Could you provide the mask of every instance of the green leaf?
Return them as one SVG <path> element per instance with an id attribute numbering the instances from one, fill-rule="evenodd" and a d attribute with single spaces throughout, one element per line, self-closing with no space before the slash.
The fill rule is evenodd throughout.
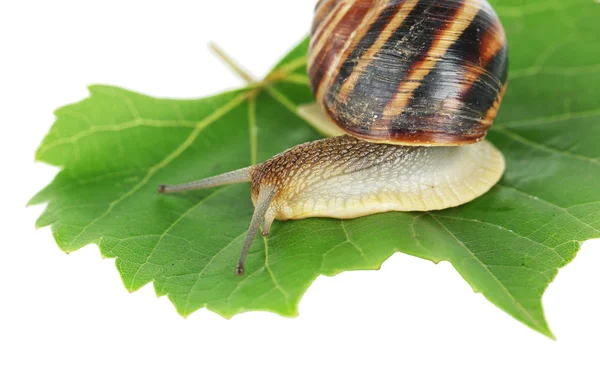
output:
<path id="1" fill-rule="evenodd" d="M 385 213 L 352 220 L 314 219 L 275 223 L 268 238 L 257 237 L 248 261 L 246 277 L 232 275 L 253 209 L 247 183 L 174 196 L 158 196 L 156 185 L 191 181 L 260 162 L 296 144 L 321 137 L 295 114 L 297 105 L 312 101 L 305 70 L 306 40 L 276 67 L 266 84 L 198 100 L 162 100 L 107 86 L 92 86 L 88 100 L 56 110 L 57 120 L 37 152 L 37 159 L 63 168 L 52 183 L 32 199 L 30 204 L 49 203 L 36 225 L 50 226 L 59 247 L 67 253 L 96 242 L 104 257 L 113 257 L 126 287 L 133 292 L 151 281 L 159 295 L 167 295 L 184 317 L 203 307 L 228 317 L 247 310 L 269 310 L 289 317 L 297 314 L 298 301 L 318 275 L 334 275 L 346 270 L 375 269 L 396 251 L 435 261 L 449 260 L 469 284 L 501 309 L 533 329 L 552 337 L 541 307 L 541 296 L 560 268 L 574 259 L 582 241 L 600 236 L 600 147 L 596 140 L 600 132 L 598 101 L 600 32 L 600 5 L 590 0 L 527 3 L 516 1 L 496 1 L 510 39 L 511 75 L 507 96 L 488 138 L 504 152 L 508 169 L 502 181 L 489 193 L 471 203 L 455 209 L 426 213 Z"/>

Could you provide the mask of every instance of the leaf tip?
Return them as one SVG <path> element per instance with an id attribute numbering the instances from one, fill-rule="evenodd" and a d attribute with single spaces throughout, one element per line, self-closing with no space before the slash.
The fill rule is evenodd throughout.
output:
<path id="1" fill-rule="evenodd" d="M 283 315 L 284 317 L 289 318 L 295 318 L 299 317 L 300 314 L 297 308 L 298 307 L 294 308 L 293 308 L 290 312 Z"/>
<path id="2" fill-rule="evenodd" d="M 111 88 L 110 86 L 102 84 L 90 84 L 92 85 L 88 85 L 87 88 L 90 93 L 90 95 L 94 95 L 96 93 L 100 92 L 105 89 L 107 88 Z"/>
<path id="3" fill-rule="evenodd" d="M 188 319 L 190 315 L 194 313 L 196 311 L 191 311 L 186 308 L 180 308 L 176 306 L 177 313 L 184 319 Z M 231 318 L 226 318 L 229 319 Z"/>
<path id="4" fill-rule="evenodd" d="M 556 337 L 545 321 L 540 327 L 533 327 L 533 329 L 534 329 L 551 340 L 556 341 L 557 341 L 557 338 Z"/>

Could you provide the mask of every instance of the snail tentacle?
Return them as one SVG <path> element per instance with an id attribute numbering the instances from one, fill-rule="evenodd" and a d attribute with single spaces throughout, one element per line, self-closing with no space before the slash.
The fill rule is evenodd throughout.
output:
<path id="1" fill-rule="evenodd" d="M 271 226 L 276 217 L 276 210 L 274 209 L 268 209 L 264 219 L 264 221 L 262 233 L 263 236 L 268 236 L 270 233 Z"/>
<path id="2" fill-rule="evenodd" d="M 189 191 L 209 188 L 226 185 L 251 181 L 250 171 L 251 167 L 247 167 L 238 170 L 232 171 L 219 175 L 200 180 L 179 185 L 159 185 L 158 192 L 163 194 Z"/>
<path id="3" fill-rule="evenodd" d="M 274 218 L 274 214 L 268 214 L 270 205 L 277 191 L 276 187 L 268 186 L 261 186 L 261 188 L 255 205 L 255 209 L 251 221 L 241 253 L 239 261 L 235 271 L 236 275 L 240 276 L 244 274 L 245 270 L 245 262 L 250 248 L 263 220 L 265 221 L 265 227 L 270 227 L 271 224 Z M 266 218 L 267 215 L 270 219 L 270 223 Z"/>

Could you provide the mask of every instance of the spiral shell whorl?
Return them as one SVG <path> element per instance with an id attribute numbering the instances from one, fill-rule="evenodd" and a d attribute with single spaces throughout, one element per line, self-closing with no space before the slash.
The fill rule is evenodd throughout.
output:
<path id="1" fill-rule="evenodd" d="M 508 60 L 506 38 L 501 22 L 486 0 L 321 0 L 317 5 L 308 60 L 308 69 L 313 91 L 329 118 L 349 133 L 363 139 L 381 143 L 424 145 L 456 145 L 474 143 L 484 138 L 498 111 L 506 85 Z"/>

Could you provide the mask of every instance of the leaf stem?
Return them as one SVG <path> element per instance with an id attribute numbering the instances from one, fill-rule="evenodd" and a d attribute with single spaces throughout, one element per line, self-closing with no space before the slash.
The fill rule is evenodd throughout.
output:
<path id="1" fill-rule="evenodd" d="M 219 46 L 215 42 L 209 43 L 209 48 L 216 54 L 218 58 L 226 64 L 234 73 L 245 81 L 249 84 L 255 84 L 260 82 L 256 78 L 247 71 L 240 65 Z"/>
<path id="2" fill-rule="evenodd" d="M 259 80 L 249 72 L 223 50 L 220 46 L 213 42 L 209 42 L 209 47 L 221 61 L 227 65 L 237 76 L 246 81 L 249 87 L 255 89 L 256 93 L 263 89 L 264 87 L 279 81 L 286 80 L 300 84 L 308 84 L 308 78 L 297 75 L 290 74 L 290 72 L 307 63 L 305 58 L 298 59 L 293 61 L 289 64 L 284 66 L 280 69 L 275 70 L 268 75 L 263 80 Z"/>

